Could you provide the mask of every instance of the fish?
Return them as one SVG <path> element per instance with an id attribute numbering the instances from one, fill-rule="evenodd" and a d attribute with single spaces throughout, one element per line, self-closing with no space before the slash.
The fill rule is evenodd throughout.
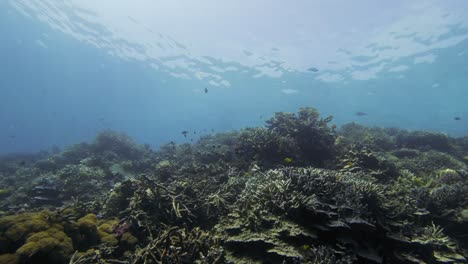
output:
<path id="1" fill-rule="evenodd" d="M 367 114 L 368 113 L 358 111 L 358 112 L 355 113 L 356 116 L 366 116 Z"/>
<path id="2" fill-rule="evenodd" d="M 183 135 L 185 136 L 183 137 L 187 137 L 187 135 L 189 132 L 185 130 L 180 133 Z"/>
<path id="3" fill-rule="evenodd" d="M 309 68 L 308 67 L 307 71 L 314 72 L 318 72 L 319 70 L 317 68 L 313 67 Z"/>
<path id="4" fill-rule="evenodd" d="M 453 118 L 455 119 L 454 120 L 458 121 L 461 120 L 461 117 L 457 116 Z"/>
<path id="5" fill-rule="evenodd" d="M 208 93 L 208 89 L 206 88 L 204 88 L 204 92 L 207 93 Z"/>
<path id="6" fill-rule="evenodd" d="M 283 161 L 286 163 L 292 163 L 293 161 L 293 159 L 289 157 L 286 157 L 286 159 L 285 157 Z"/>

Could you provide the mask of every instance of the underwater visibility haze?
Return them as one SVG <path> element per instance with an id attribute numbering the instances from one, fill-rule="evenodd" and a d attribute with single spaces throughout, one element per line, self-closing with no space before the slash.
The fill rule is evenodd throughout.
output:
<path id="1" fill-rule="evenodd" d="M 356 0 L 307 1 L 227 0 L 180 1 L 3 0 L 0 5 L 0 263 L 376 263 L 468 263 L 468 2 L 463 0 L 391 1 Z"/>

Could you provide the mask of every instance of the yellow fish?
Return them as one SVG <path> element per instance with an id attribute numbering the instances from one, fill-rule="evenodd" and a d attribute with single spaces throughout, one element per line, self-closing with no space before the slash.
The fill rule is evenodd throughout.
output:
<path id="1" fill-rule="evenodd" d="M 289 157 L 286 157 L 286 159 L 285 157 L 283 161 L 286 163 L 292 163 L 293 161 L 293 159 Z"/>
<path id="2" fill-rule="evenodd" d="M 303 245 L 302 245 L 301 249 L 304 250 L 308 250 L 310 247 L 310 245 L 305 244 Z"/>

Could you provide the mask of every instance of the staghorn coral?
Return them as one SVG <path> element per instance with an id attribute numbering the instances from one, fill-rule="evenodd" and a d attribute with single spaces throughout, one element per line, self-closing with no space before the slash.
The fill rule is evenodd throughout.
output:
<path id="1" fill-rule="evenodd" d="M 390 151 L 396 147 L 396 134 L 398 130 L 390 128 L 368 127 L 363 126 L 353 122 L 341 126 L 338 132 L 340 139 L 337 143 L 338 147 L 342 147 L 345 148 L 349 146 L 358 144 L 367 148 L 373 151 Z"/>
<path id="2" fill-rule="evenodd" d="M 162 231 L 148 243 L 146 247 L 137 250 L 135 254 L 133 264 L 146 263 L 150 264 L 155 263 L 193 263 L 197 260 L 197 263 L 223 263 L 223 253 L 222 249 L 218 247 L 216 240 L 212 239 L 209 234 L 197 228 L 190 230 L 173 227 Z"/>
<path id="3" fill-rule="evenodd" d="M 397 136 L 396 141 L 396 145 L 402 148 L 411 148 L 423 150 L 428 150 L 430 149 L 445 152 L 449 152 L 452 150 L 452 146 L 450 138 L 445 134 L 433 132 L 420 131 L 416 131 L 412 132 L 402 131 Z"/>
<path id="4" fill-rule="evenodd" d="M 333 147 L 336 138 L 336 134 L 333 128 L 328 126 L 328 124 L 332 119 L 332 115 L 323 119 L 319 117 L 319 113 L 315 108 L 309 107 L 304 108 L 300 108 L 297 114 L 289 113 L 277 112 L 274 117 L 266 121 L 267 127 L 270 131 L 273 131 L 284 137 L 291 137 L 299 148 L 300 152 L 298 156 L 299 159 L 319 166 L 323 166 L 325 161 L 332 158 L 335 152 Z"/>
<path id="5" fill-rule="evenodd" d="M 286 157 L 297 157 L 299 154 L 299 150 L 297 144 L 292 137 L 282 135 L 274 131 L 263 128 L 255 128 L 253 129 L 246 129 L 241 132 L 236 148 L 236 153 L 242 156 L 243 159 L 249 159 L 247 160 L 255 159 L 268 166 L 279 163 Z"/>

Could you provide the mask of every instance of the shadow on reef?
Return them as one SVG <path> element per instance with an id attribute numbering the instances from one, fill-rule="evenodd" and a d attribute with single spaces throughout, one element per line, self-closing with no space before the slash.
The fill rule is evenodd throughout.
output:
<path id="1" fill-rule="evenodd" d="M 126 135 L 111 131 L 101 132 L 93 142 L 74 145 L 62 151 L 55 150 L 36 154 L 7 155 L 0 160 L 0 263 L 302 263 L 465 263 L 468 256 L 468 137 L 454 138 L 438 133 L 363 126 L 353 123 L 337 128 L 330 124 L 332 117 L 321 118 L 315 108 L 301 108 L 298 113 L 277 113 L 261 127 L 204 136 L 194 144 L 166 144 L 156 151 L 136 143 Z"/>

